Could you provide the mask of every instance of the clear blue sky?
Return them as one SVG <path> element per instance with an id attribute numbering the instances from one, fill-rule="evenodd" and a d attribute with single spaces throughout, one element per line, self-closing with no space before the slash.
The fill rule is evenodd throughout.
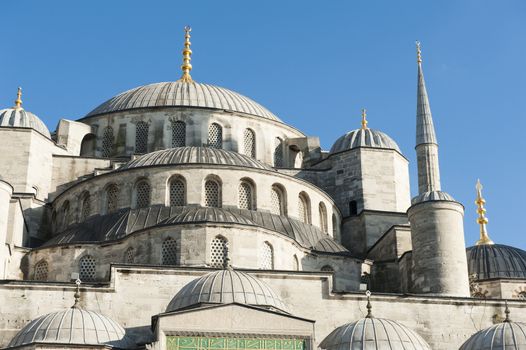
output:
<path id="1" fill-rule="evenodd" d="M 24 107 L 41 117 L 52 131 L 60 118 L 78 119 L 114 94 L 147 83 L 179 79 L 184 24 L 192 25 L 193 76 L 196 80 L 229 88 L 252 98 L 307 134 L 319 136 L 323 147 L 327 150 L 338 136 L 360 125 L 360 108 L 367 107 L 370 127 L 382 130 L 395 139 L 410 162 L 413 194 L 416 190 L 415 151 L 416 68 L 414 40 L 422 41 L 425 75 L 439 141 L 443 188 L 466 206 L 466 243 L 471 246 L 479 236 L 474 203 L 476 178 L 482 179 L 487 204 L 490 236 L 497 242 L 526 248 L 526 230 L 522 221 L 526 206 L 526 137 L 526 1 L 487 1 L 483 0 L 449 1 L 184 1 L 18 1 L 1 1 L 0 105 L 7 108 L 13 104 L 17 85 L 24 87 Z"/>

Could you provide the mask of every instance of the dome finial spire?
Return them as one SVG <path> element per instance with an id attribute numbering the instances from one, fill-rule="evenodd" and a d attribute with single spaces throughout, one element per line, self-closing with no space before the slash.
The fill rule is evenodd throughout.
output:
<path id="1" fill-rule="evenodd" d="M 180 80 L 182 82 L 193 82 L 190 72 L 192 70 L 191 59 L 192 50 L 190 48 L 191 45 L 190 38 L 191 27 L 187 25 L 184 29 L 185 33 L 185 39 L 184 48 L 182 52 L 183 54 L 183 63 L 181 67 L 183 74 Z"/>
<path id="2" fill-rule="evenodd" d="M 22 94 L 22 88 L 20 87 L 18 87 L 17 93 L 17 97 L 15 101 L 14 100 L 15 104 L 14 108 L 20 109 L 21 107 L 22 109 L 22 98 L 21 100 Z"/>
<path id="3" fill-rule="evenodd" d="M 79 306 L 80 298 L 80 289 L 81 281 L 78 277 L 75 282 L 76 286 L 76 291 L 74 295 L 75 301 L 73 306 L 71 307 L 76 308 L 80 307 Z"/>
<path id="4" fill-rule="evenodd" d="M 366 294 L 367 299 L 367 303 L 366 307 L 367 309 L 367 313 L 366 318 L 373 318 L 372 311 L 372 306 L 370 302 L 370 299 L 371 293 L 368 289 L 365 294 Z"/>
<path id="5" fill-rule="evenodd" d="M 366 110 L 365 108 L 362 108 L 362 116 L 361 125 L 362 130 L 365 130 L 369 128 L 367 126 L 368 122 L 366 118 L 367 116 Z"/>
<path id="6" fill-rule="evenodd" d="M 419 41 L 417 41 L 419 40 L 415 41 L 416 46 L 417 58 L 417 63 L 422 63 L 421 49 L 421 45 Z"/>
<path id="7" fill-rule="evenodd" d="M 476 245 L 493 245 L 494 243 L 490 238 L 487 231 L 486 227 L 488 220 L 485 215 L 486 209 L 484 208 L 485 200 L 482 196 L 482 191 L 483 187 L 480 181 L 481 180 L 477 180 L 476 188 L 477 192 L 477 197 L 475 203 L 477 206 L 477 211 L 478 215 L 477 222 L 480 226 L 480 239 L 476 243 Z"/>
<path id="8" fill-rule="evenodd" d="M 505 318 L 504 322 L 512 322 L 510 318 L 509 319 L 510 311 L 508 305 L 508 303 L 506 299 L 505 301 Z"/>

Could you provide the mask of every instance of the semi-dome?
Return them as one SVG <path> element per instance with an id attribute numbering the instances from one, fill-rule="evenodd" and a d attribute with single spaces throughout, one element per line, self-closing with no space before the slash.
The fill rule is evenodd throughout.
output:
<path id="1" fill-rule="evenodd" d="M 90 112 L 86 117 L 128 110 L 143 108 L 168 107 L 190 107 L 205 108 L 229 111 L 252 115 L 276 121 L 280 121 L 280 119 L 264 107 L 249 98 L 228 89 L 212 85 L 194 82 L 177 81 L 175 82 L 161 82 L 138 87 L 124 92 L 108 100 Z"/>
<path id="2" fill-rule="evenodd" d="M 336 153 L 360 147 L 378 148 L 395 150 L 401 153 L 397 143 L 391 138 L 383 132 L 376 130 L 367 128 L 365 129 L 361 128 L 349 132 L 337 139 L 330 151 L 330 153 Z"/>
<path id="3" fill-rule="evenodd" d="M 320 344 L 320 348 L 326 350 L 344 350 L 365 349 L 388 350 L 396 349 L 415 350 L 431 350 L 430 346 L 415 332 L 401 324 L 392 320 L 370 317 L 366 317 L 354 322 L 342 325 L 330 333 Z"/>
<path id="4" fill-rule="evenodd" d="M 526 323 L 509 321 L 497 324 L 477 332 L 468 339 L 458 350 L 499 350 L 503 349 L 510 350 L 526 350 Z"/>
<path id="5" fill-rule="evenodd" d="M 152 152 L 138 157 L 124 165 L 121 169 L 127 169 L 144 167 L 170 165 L 191 164 L 209 164 L 248 167 L 266 170 L 274 170 L 270 166 L 248 156 L 236 152 L 206 147 L 179 147 Z"/>
<path id="6" fill-rule="evenodd" d="M 237 303 L 260 307 L 277 311 L 287 312 L 285 304 L 272 289 L 272 288 L 262 281 L 246 273 L 234 270 L 230 268 L 227 268 L 222 270 L 214 271 L 192 281 L 186 285 L 176 294 L 167 307 L 166 312 L 170 312 L 188 308 L 197 307 L 204 305 Z"/>
<path id="7" fill-rule="evenodd" d="M 511 246 L 496 244 L 492 245 L 486 244 L 469 247 L 466 249 L 467 255 L 468 270 L 470 275 L 477 274 L 477 279 L 482 280 L 494 278 L 511 278 L 526 279 L 526 251 Z"/>
<path id="8" fill-rule="evenodd" d="M 21 346 L 33 343 L 45 343 L 87 345 L 96 345 L 105 344 L 120 349 L 125 349 L 134 348 L 134 344 L 132 340 L 126 336 L 125 331 L 118 323 L 110 318 L 96 312 L 88 311 L 74 306 L 65 310 L 48 314 L 40 317 L 32 321 L 16 334 L 7 347 L 12 347 Z"/>
<path id="9" fill-rule="evenodd" d="M 417 204 L 422 202 L 435 201 L 452 201 L 456 202 L 456 201 L 451 195 L 446 192 L 440 191 L 429 191 L 418 195 L 411 200 L 412 205 Z"/>

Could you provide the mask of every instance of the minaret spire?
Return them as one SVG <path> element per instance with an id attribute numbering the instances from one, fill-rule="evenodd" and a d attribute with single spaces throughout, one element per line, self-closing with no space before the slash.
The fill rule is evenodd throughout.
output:
<path id="1" fill-rule="evenodd" d="M 417 100 L 416 146 L 417 154 L 418 170 L 419 194 L 434 191 L 441 191 L 438 155 L 438 146 L 428 96 L 426 88 L 422 66 L 422 58 L 420 42 L 416 41 L 418 73 Z"/>
<path id="2" fill-rule="evenodd" d="M 484 205 L 486 202 L 482 195 L 482 191 L 483 187 L 479 180 L 477 180 L 476 188 L 477 192 L 477 197 L 475 203 L 477 206 L 477 211 L 478 215 L 477 222 L 480 226 L 480 239 L 476 243 L 476 245 L 493 245 L 494 243 L 490 238 L 487 231 L 486 227 L 488 220 L 485 215 L 486 211 Z"/>
<path id="3" fill-rule="evenodd" d="M 367 118 L 366 120 L 367 115 L 365 107 L 364 109 L 363 107 L 362 112 L 361 129 L 364 130 L 368 129 L 367 125 L 368 123 Z"/>
<path id="4" fill-rule="evenodd" d="M 15 104 L 14 108 L 19 109 L 23 108 L 22 107 L 22 98 L 21 100 L 22 94 L 22 88 L 20 87 L 18 87 L 17 93 L 17 97 L 15 101 L 14 100 Z"/>
<path id="5" fill-rule="evenodd" d="M 182 82 L 193 82 L 190 72 L 192 70 L 191 59 L 192 50 L 190 48 L 191 44 L 190 39 L 191 26 L 185 26 L 184 30 L 185 32 L 185 39 L 184 48 L 182 52 L 183 54 L 183 63 L 181 67 L 183 74 L 180 80 Z"/>

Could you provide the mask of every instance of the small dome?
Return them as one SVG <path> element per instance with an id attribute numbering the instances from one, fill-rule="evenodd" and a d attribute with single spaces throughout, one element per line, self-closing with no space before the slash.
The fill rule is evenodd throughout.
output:
<path id="1" fill-rule="evenodd" d="M 164 82 L 151 84 L 135 88 L 122 93 L 108 100 L 90 112 L 86 117 L 127 110 L 142 108 L 169 107 L 191 107 L 206 108 L 231 111 L 248 114 L 276 121 L 280 121 L 278 117 L 262 106 L 249 98 L 228 89 L 211 85 L 193 82 L 185 82 L 178 81 L 174 82 Z"/>
<path id="2" fill-rule="evenodd" d="M 470 247 L 466 249 L 469 274 L 477 274 L 477 279 L 482 280 L 494 278 L 511 278 L 526 279 L 526 251 L 506 245 L 495 244 L 493 245 L 479 245 Z"/>
<path id="3" fill-rule="evenodd" d="M 39 132 L 48 138 L 51 138 L 49 130 L 43 122 L 36 115 L 21 108 L 12 107 L 12 108 L 4 109 L 0 110 L 0 127 L 18 127 L 31 128 Z"/>
<path id="4" fill-rule="evenodd" d="M 171 301 L 167 307 L 166 312 L 170 312 L 192 307 L 197 307 L 203 304 L 222 304 L 237 303 L 251 305 L 279 311 L 286 312 L 286 307 L 284 303 L 268 285 L 260 280 L 246 273 L 234 270 L 228 269 L 214 271 L 192 281 L 182 288 Z"/>
<path id="5" fill-rule="evenodd" d="M 459 350 L 499 350 L 503 349 L 510 350 L 526 350 L 526 323 L 516 322 L 504 322 L 502 323 L 496 324 L 486 329 L 479 331 L 473 335 L 461 346 Z"/>
<path id="6" fill-rule="evenodd" d="M 332 332 L 320 343 L 319 348 L 326 350 L 345 350 L 364 349 L 387 350 L 395 349 L 416 350 L 431 350 L 430 346 L 415 332 L 408 328 L 394 321 L 385 319 L 372 318 L 363 318 L 357 321 L 340 326 Z"/>
<path id="7" fill-rule="evenodd" d="M 134 342 L 125 335 L 125 331 L 118 323 L 111 319 L 98 313 L 81 309 L 77 307 L 72 307 L 63 311 L 48 314 L 40 317 L 32 321 L 21 330 L 17 334 L 11 341 L 8 347 L 12 347 L 25 345 L 33 343 L 53 343 L 83 345 L 91 345 L 106 344 L 121 349 L 134 348 Z"/>
<path id="8" fill-rule="evenodd" d="M 398 146 L 394 140 L 384 133 L 377 130 L 369 129 L 356 129 L 342 136 L 335 142 L 330 151 L 330 153 L 336 153 L 360 147 L 378 148 L 395 150 L 401 153 Z"/>
<path id="9" fill-rule="evenodd" d="M 127 169 L 143 167 L 170 165 L 193 164 L 208 164 L 247 167 L 273 171 L 272 167 L 240 153 L 207 147 L 182 147 L 178 148 L 167 149 L 153 152 L 140 156 L 124 165 L 121 169 Z"/>
<path id="10" fill-rule="evenodd" d="M 415 197 L 411 200 L 412 205 L 417 204 L 422 202 L 435 201 L 452 201 L 456 202 L 456 201 L 452 196 L 445 192 L 441 191 L 429 191 L 431 192 L 426 192 L 419 195 Z"/>

